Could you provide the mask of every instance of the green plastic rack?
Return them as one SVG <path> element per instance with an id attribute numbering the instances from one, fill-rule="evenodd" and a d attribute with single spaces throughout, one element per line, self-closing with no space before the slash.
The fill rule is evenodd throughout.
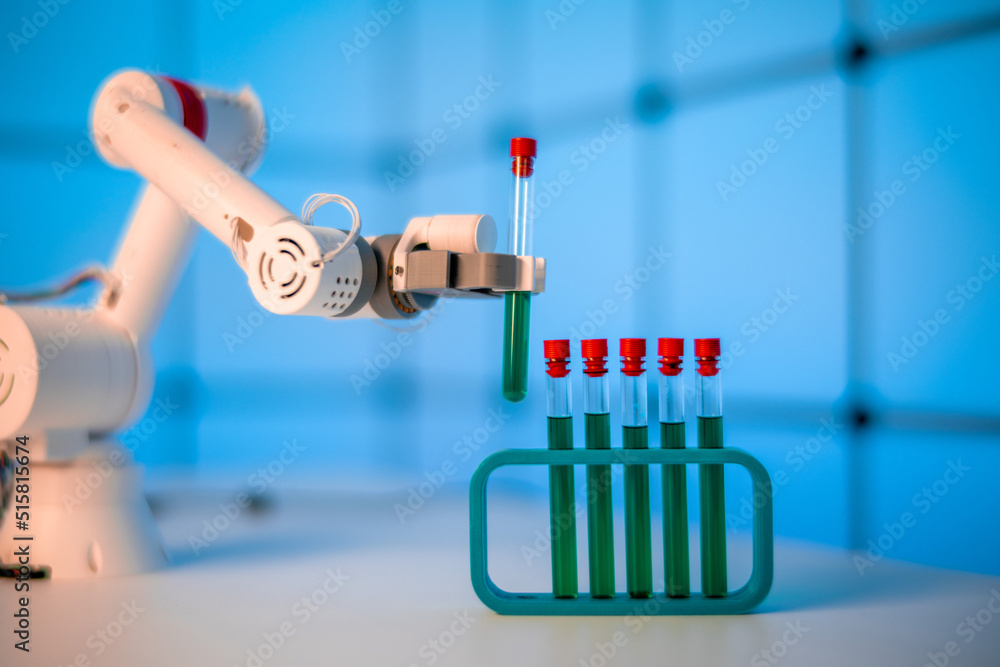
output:
<path id="1" fill-rule="evenodd" d="M 639 613 L 647 615 L 714 615 L 747 613 L 765 599 L 773 582 L 773 520 L 771 483 L 768 473 L 759 461 L 743 450 L 726 447 L 718 449 L 626 449 L 588 450 L 510 449 L 497 452 L 486 458 L 473 475 L 470 486 L 470 544 L 472 585 L 481 601 L 496 613 L 511 615 L 624 615 Z M 487 482 L 491 474 L 500 467 L 515 465 L 598 465 L 603 464 L 619 465 L 734 464 L 744 467 L 750 474 L 753 487 L 752 551 L 753 559 L 751 575 L 745 585 L 723 597 L 707 598 L 697 593 L 685 598 L 671 598 L 658 591 L 651 598 L 634 598 L 621 591 L 612 598 L 596 599 L 583 592 L 576 599 L 557 598 L 551 593 L 511 592 L 499 588 L 489 577 L 487 553 Z"/>

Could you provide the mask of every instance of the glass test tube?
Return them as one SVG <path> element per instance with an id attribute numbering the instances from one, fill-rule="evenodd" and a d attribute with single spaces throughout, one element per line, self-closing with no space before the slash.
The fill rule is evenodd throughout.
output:
<path id="1" fill-rule="evenodd" d="M 649 470 L 647 465 L 631 465 L 625 464 L 625 518 L 627 581 L 627 589 L 630 596 L 636 598 L 648 598 L 652 596 L 652 568 Z M 648 407 L 646 373 L 643 367 L 646 350 L 646 340 L 639 338 L 622 338 L 620 342 L 621 366 L 621 400 L 623 435 L 623 448 L 628 449 L 648 449 Z"/>
<path id="2" fill-rule="evenodd" d="M 610 598 L 615 596 L 615 577 L 612 492 L 611 488 L 612 474 L 610 465 L 588 465 L 586 469 L 587 489 L 587 510 L 590 595 L 596 598 Z M 585 444 L 587 449 L 610 449 L 610 399 L 606 359 L 608 354 L 606 339 L 592 339 L 580 341 L 584 360 L 584 379 Z"/>
<path id="3" fill-rule="evenodd" d="M 668 597 L 689 597 L 690 591 L 687 491 L 686 464 L 662 465 L 664 559 L 665 563 L 666 593 Z M 684 349 L 684 338 L 659 338 L 658 351 L 660 359 L 659 397 L 660 445 L 663 449 L 683 449 L 686 445 L 686 437 L 684 413 L 684 385 L 681 366 Z"/>
<path id="4" fill-rule="evenodd" d="M 578 591 L 576 536 L 576 517 L 574 469 L 572 465 L 549 465 L 551 554 L 553 591 L 556 598 L 576 598 Z M 554 450 L 573 449 L 572 399 L 569 367 L 570 349 L 568 340 L 545 340 L 544 351 L 547 367 L 547 404 L 548 448 Z"/>
<path id="5" fill-rule="evenodd" d="M 509 230 L 508 253 L 519 256 L 531 255 L 533 204 L 533 181 L 536 140 L 519 136 L 511 140 L 511 187 L 509 209 Z M 506 401 L 518 402 L 526 398 L 531 291 L 515 291 L 505 293 L 505 313 L 503 350 L 502 393 Z"/>
<path id="6" fill-rule="evenodd" d="M 727 569 L 725 523 L 724 464 L 700 464 L 699 471 L 701 530 L 702 594 L 707 597 L 724 597 L 727 593 Z M 695 339 L 695 352 L 697 364 L 696 391 L 698 431 L 698 447 L 703 448 L 723 448 L 722 401 L 718 364 L 721 350 L 720 340 L 716 338 Z"/>

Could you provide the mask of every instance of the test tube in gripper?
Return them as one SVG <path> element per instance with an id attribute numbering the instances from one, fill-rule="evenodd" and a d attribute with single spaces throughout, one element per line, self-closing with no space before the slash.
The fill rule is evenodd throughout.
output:
<path id="1" fill-rule="evenodd" d="M 511 139 L 511 186 L 509 212 L 509 240 L 508 253 L 519 256 L 531 256 L 533 201 L 533 181 L 536 140 L 524 136 Z M 527 395 L 527 377 L 531 291 L 512 291 L 505 294 L 505 309 L 502 394 L 508 402 L 521 402 Z"/>

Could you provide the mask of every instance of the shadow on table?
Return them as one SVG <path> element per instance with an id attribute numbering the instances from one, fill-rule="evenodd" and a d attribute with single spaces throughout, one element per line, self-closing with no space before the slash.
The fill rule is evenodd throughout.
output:
<path id="1" fill-rule="evenodd" d="M 963 577 L 964 573 L 948 571 L 948 576 L 933 576 L 937 568 L 886 559 L 871 561 L 864 552 L 821 553 L 815 559 L 805 558 L 797 551 L 794 558 L 782 557 L 780 551 L 776 556 L 774 584 L 770 594 L 756 611 L 763 612 L 786 611 L 792 609 L 826 608 L 844 605 L 923 598 L 942 592 L 954 592 L 955 577 Z"/>
<path id="2" fill-rule="evenodd" d="M 288 493 L 236 512 L 231 500 L 218 504 L 218 497 L 188 498 L 183 507 L 157 506 L 157 519 L 164 537 L 171 568 L 193 567 L 197 564 L 241 563 L 258 561 L 299 559 L 317 553 L 343 551 L 382 544 L 394 545 L 406 538 L 409 543 L 421 541 L 421 533 L 402 535 L 388 500 L 380 496 L 362 497 L 331 494 Z"/>

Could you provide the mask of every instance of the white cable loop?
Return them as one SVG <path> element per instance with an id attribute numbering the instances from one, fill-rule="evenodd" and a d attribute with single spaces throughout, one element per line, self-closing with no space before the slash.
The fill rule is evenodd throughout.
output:
<path id="1" fill-rule="evenodd" d="M 337 194 L 318 193 L 309 197 L 303 205 L 302 214 L 302 219 L 305 225 L 312 225 L 312 218 L 316 211 L 324 205 L 333 202 L 338 203 L 348 210 L 352 218 L 352 226 L 346 239 L 337 248 L 322 255 L 320 259 L 312 265 L 316 266 L 331 261 L 344 250 L 353 245 L 360 235 L 361 227 L 361 216 L 355 204 L 347 198 Z"/>

